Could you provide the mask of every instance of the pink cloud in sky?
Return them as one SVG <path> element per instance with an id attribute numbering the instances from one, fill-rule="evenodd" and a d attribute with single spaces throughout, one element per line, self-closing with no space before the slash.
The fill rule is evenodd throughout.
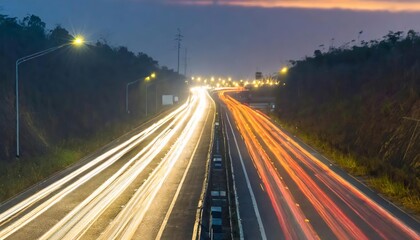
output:
<path id="1" fill-rule="evenodd" d="M 398 0 L 370 0 L 366 1 L 362 0 L 165 0 L 166 3 L 171 4 L 200 5 L 219 5 L 247 7 L 276 8 L 296 8 L 319 9 L 344 9 L 360 11 L 379 11 L 402 12 L 416 12 L 420 11 L 420 1 L 414 0 L 396 1 Z"/>

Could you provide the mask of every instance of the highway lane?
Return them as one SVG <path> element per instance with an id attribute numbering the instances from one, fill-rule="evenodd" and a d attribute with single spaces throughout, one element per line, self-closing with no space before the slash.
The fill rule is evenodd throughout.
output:
<path id="1" fill-rule="evenodd" d="M 178 176 L 184 176 L 191 164 L 182 164 L 185 158 L 193 160 L 194 151 L 200 142 L 201 136 L 212 129 L 204 127 L 211 115 L 211 99 L 204 89 L 194 89 L 189 101 L 174 111 L 139 133 L 103 153 L 50 184 L 6 209 L 0 206 L 0 239 L 32 239 L 36 238 L 45 239 L 73 239 L 122 238 L 129 239 L 133 238 L 154 239 L 153 234 L 143 231 L 138 235 L 137 228 L 148 223 L 144 219 L 149 214 L 165 216 L 169 207 L 160 206 L 157 212 L 147 212 L 153 203 L 160 205 L 156 198 L 162 191 L 167 180 L 172 178 L 175 182 Z M 162 200 L 176 201 L 177 195 L 170 189 L 164 192 Z M 200 196 L 202 182 L 195 182 L 197 192 L 195 196 Z M 199 166 L 205 169 L 206 161 L 201 161 Z M 196 221 L 194 215 L 188 221 Z M 192 232 L 192 228 L 178 231 L 188 231 Z M 155 222 L 155 228 L 162 225 Z M 197 204 L 200 199 L 194 198 Z M 146 234 L 150 238 L 143 238 Z"/>
<path id="2" fill-rule="evenodd" d="M 239 207 L 245 238 L 258 236 L 259 239 L 408 239 L 419 239 L 419 226 L 418 222 L 408 225 L 349 182 L 347 177 L 342 177 L 343 173 L 334 171 L 313 155 L 313 151 L 309 151 L 303 147 L 278 128 L 264 115 L 241 104 L 228 95 L 220 93 L 220 98 L 227 107 L 224 122 L 228 136 L 230 150 L 233 155 L 232 160 L 237 185 Z M 252 222 L 252 218 L 259 220 L 260 215 L 260 223 Z M 254 206 L 251 194 L 255 196 Z M 238 151 L 242 155 L 242 159 L 238 155 Z M 248 176 L 249 184 L 245 183 Z"/>
<path id="3" fill-rule="evenodd" d="M 251 157 L 248 153 L 245 143 L 231 119 L 230 113 L 225 111 L 223 107 L 221 112 L 223 119 L 223 125 L 225 126 L 230 158 L 231 158 L 234 187 L 236 189 L 237 207 L 239 206 L 240 230 L 244 239 L 273 239 L 281 234 L 277 225 L 277 220 L 274 213 L 270 207 L 263 207 L 266 206 L 271 206 L 271 203 L 260 184 L 258 172 L 252 170 L 253 166 Z"/>

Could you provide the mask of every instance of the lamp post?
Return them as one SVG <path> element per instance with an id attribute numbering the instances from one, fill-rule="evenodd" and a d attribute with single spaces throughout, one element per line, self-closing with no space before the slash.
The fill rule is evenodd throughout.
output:
<path id="1" fill-rule="evenodd" d="M 126 111 L 128 115 L 130 113 L 129 108 L 128 92 L 129 86 L 134 84 L 140 81 L 143 78 L 141 78 L 134 81 L 130 82 L 126 84 Z M 144 78 L 146 82 L 150 80 L 151 79 L 156 77 L 156 74 L 154 73 L 150 73 L 152 74 Z M 147 115 L 147 83 L 146 85 L 146 117 Z"/>
<path id="2" fill-rule="evenodd" d="M 146 111 L 146 117 L 148 114 L 148 103 L 147 94 L 148 86 L 147 81 L 148 83 L 151 79 L 156 78 L 156 74 L 154 73 L 151 74 L 151 75 L 145 78 L 146 82 L 146 109 L 145 113 Z"/>
<path id="3" fill-rule="evenodd" d="M 16 157 L 20 157 L 20 121 L 19 114 L 20 116 L 19 109 L 19 65 L 22 63 L 47 54 L 62 48 L 66 46 L 72 45 L 79 46 L 84 44 L 85 43 L 84 38 L 80 36 L 76 36 L 71 42 L 67 43 L 41 51 L 34 53 L 24 57 L 20 58 L 16 61 L 15 68 L 16 75 L 15 84 L 16 106 Z"/>
<path id="4" fill-rule="evenodd" d="M 157 90 L 158 85 L 159 84 L 155 83 L 155 115 L 158 111 L 158 104 L 157 106 L 158 100 L 158 93 L 157 95 L 158 88 Z"/>
<path id="5" fill-rule="evenodd" d="M 128 115 L 130 113 L 129 109 L 128 100 L 128 88 L 129 86 L 138 82 L 139 82 L 140 79 L 137 79 L 137 80 L 130 82 L 126 84 L 126 111 Z"/>

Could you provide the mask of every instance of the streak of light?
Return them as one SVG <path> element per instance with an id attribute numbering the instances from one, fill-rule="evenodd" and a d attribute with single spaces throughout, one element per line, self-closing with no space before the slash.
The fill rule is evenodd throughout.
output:
<path id="1" fill-rule="evenodd" d="M 279 163 L 294 182 L 337 237 L 341 239 L 368 239 L 365 234 L 359 227 L 361 223 L 355 222 L 347 216 L 341 206 L 336 203 L 320 186 L 312 176 L 317 178 L 337 197 L 367 225 L 371 227 L 380 237 L 385 238 L 389 237 L 411 239 L 418 239 L 419 235 L 365 195 L 317 159 L 279 129 L 263 114 L 241 104 L 231 97 L 221 92 L 219 97 L 228 107 L 233 116 L 260 176 L 262 176 L 263 182 L 278 217 L 279 223 L 282 228 L 297 228 L 297 231 L 288 229 L 284 232 L 290 235 L 285 238 L 293 238 L 299 231 L 300 226 L 292 225 L 286 225 L 283 220 L 292 216 L 300 225 L 303 214 L 299 212 L 291 211 L 296 204 L 292 202 L 293 198 L 280 181 L 281 177 L 277 179 L 278 172 L 273 170 L 272 161 L 263 149 L 269 150 L 275 158 L 274 160 Z M 280 202 L 274 193 L 280 190 L 281 196 L 291 199 L 287 202 L 287 208 L 279 208 Z M 309 225 L 309 220 L 303 217 L 303 221 Z M 294 216 L 286 215 L 288 209 Z M 304 164 L 305 168 L 300 165 Z"/>
<path id="2" fill-rule="evenodd" d="M 101 236 L 102 239 L 131 239 L 142 221 L 144 216 L 148 210 L 150 205 L 165 181 L 172 170 L 175 164 L 179 159 L 182 153 L 194 134 L 198 129 L 199 122 L 203 119 L 207 104 L 208 94 L 202 89 L 195 89 L 200 99 L 197 108 L 184 129 L 176 142 L 165 157 L 147 180 L 128 202 L 126 206 L 118 215 Z"/>
<path id="3" fill-rule="evenodd" d="M 204 89 L 192 88 L 193 95 L 186 110 L 178 113 L 174 120 L 150 143 L 131 159 L 87 198 L 77 206 L 39 239 L 78 239 L 82 238 L 84 234 L 102 214 L 128 187 L 136 178 L 167 145 L 177 132 L 182 132 L 175 145 L 172 146 L 170 151 L 160 162 L 157 168 L 150 174 L 148 179 L 136 190 L 133 196 L 113 222 L 101 236 L 108 239 L 113 238 L 121 234 L 126 238 L 134 233 L 151 203 L 185 147 L 192 134 L 197 130 L 197 126 L 206 108 L 208 95 Z"/>
<path id="4" fill-rule="evenodd" d="M 46 211 L 70 193 L 86 182 L 88 181 L 114 163 L 124 155 L 156 131 L 162 126 L 173 119 L 174 117 L 182 114 L 187 108 L 190 100 L 148 128 L 124 142 L 113 148 L 84 165 L 57 181 L 48 186 L 24 200 L 20 202 L 11 208 L 0 214 L 0 227 L 13 220 L 14 217 L 20 217 L 15 221 L 14 221 L 6 227 L 1 229 L 0 234 L 0 239 L 6 238 Z M 18 215 L 22 213 L 30 207 L 39 202 L 42 202 L 38 206 L 21 216 Z M 64 186 L 67 186 L 61 190 L 60 188 Z M 99 164 L 96 168 L 92 167 Z"/>
<path id="5" fill-rule="evenodd" d="M 281 181 L 279 176 L 273 166 L 267 154 L 261 146 L 256 141 L 256 137 L 252 133 L 250 127 L 246 122 L 244 115 L 239 114 L 238 109 L 235 109 L 235 104 L 239 104 L 230 98 L 226 98 L 222 91 L 219 95 L 221 99 L 225 102 L 230 109 L 235 119 L 235 121 L 244 140 L 249 153 L 253 160 L 254 165 L 262 179 L 263 184 L 272 204 L 280 226 L 286 239 L 298 239 L 302 238 L 309 239 L 318 239 L 317 235 L 310 224 L 305 223 L 305 217 L 301 209 L 294 204 L 296 202 L 291 194 Z M 274 184 L 270 184 L 273 180 Z"/>
<path id="6" fill-rule="evenodd" d="M 80 238 L 83 234 L 107 208 L 135 179 L 147 166 L 161 150 L 169 140 L 172 132 L 170 129 L 172 127 L 172 123 L 163 131 L 150 143 L 122 167 L 118 171 L 68 214 L 58 223 L 39 239 L 49 239 Z"/>

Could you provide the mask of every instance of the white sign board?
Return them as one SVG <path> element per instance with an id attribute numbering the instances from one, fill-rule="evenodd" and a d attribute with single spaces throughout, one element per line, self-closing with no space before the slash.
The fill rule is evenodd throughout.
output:
<path id="1" fill-rule="evenodd" d="M 162 104 L 163 106 L 168 105 L 173 105 L 173 95 L 162 95 Z"/>

